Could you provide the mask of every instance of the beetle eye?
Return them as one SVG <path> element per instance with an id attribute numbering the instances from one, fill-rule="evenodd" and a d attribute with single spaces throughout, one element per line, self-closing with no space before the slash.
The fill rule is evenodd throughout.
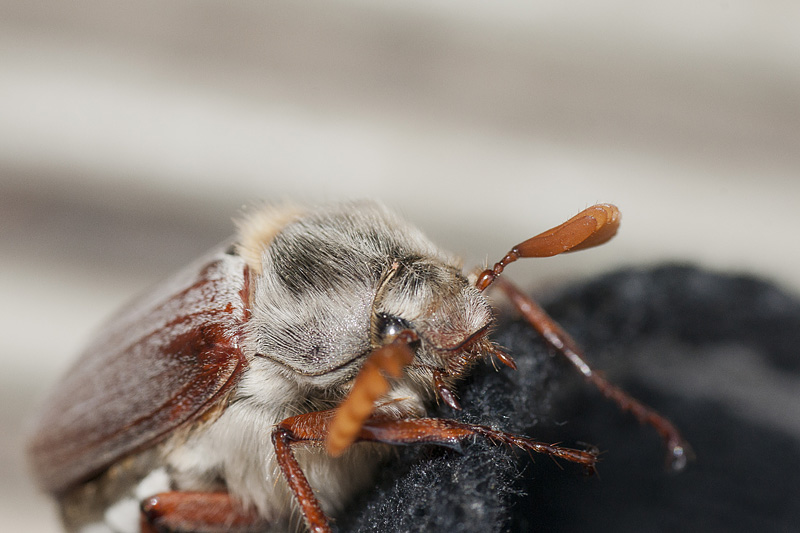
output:
<path id="1" fill-rule="evenodd" d="M 378 335 L 382 343 L 385 344 L 392 341 L 399 333 L 406 329 L 412 329 L 410 324 L 402 318 L 384 313 L 378 313 L 376 322 Z"/>

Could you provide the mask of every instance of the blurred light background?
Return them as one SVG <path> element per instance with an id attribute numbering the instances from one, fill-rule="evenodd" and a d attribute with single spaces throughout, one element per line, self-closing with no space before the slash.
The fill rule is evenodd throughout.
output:
<path id="1" fill-rule="evenodd" d="M 650 2 L 382 0 L 292 1 L 140 0 L 136 2 L 0 0 L 0 283 L 2 287 L 0 431 L 0 515 L 8 531 L 54 531 L 57 525 L 49 506 L 27 480 L 21 450 L 25 422 L 32 408 L 106 316 L 126 299 L 232 233 L 231 220 L 244 206 L 286 200 L 313 202 L 356 197 L 378 198 L 406 215 L 438 242 L 475 264 L 496 260 L 512 245 L 599 201 L 616 202 L 624 212 L 622 232 L 610 245 L 591 252 L 516 265 L 511 276 L 531 288 L 543 288 L 624 265 L 688 260 L 720 271 L 748 272 L 777 281 L 795 293 L 800 289 L 799 248 L 793 231 L 800 219 L 800 4 L 786 0 L 742 0 Z"/>

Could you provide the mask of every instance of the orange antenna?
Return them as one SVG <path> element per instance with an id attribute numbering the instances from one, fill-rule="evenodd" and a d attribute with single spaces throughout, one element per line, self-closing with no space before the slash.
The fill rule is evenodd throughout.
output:
<path id="1" fill-rule="evenodd" d="M 356 440 L 363 425 L 375 409 L 375 401 L 389 391 L 389 384 L 384 374 L 397 378 L 402 376 L 403 369 L 413 361 L 413 353 L 407 344 L 417 340 L 416 334 L 410 330 L 403 330 L 394 341 L 375 350 L 367 359 L 359 372 L 349 393 L 342 404 L 337 408 L 326 439 L 326 449 L 331 456 L 338 456 Z"/>
<path id="2" fill-rule="evenodd" d="M 498 262 L 493 267 L 482 272 L 478 277 L 476 287 L 480 290 L 486 289 L 503 271 L 506 266 L 520 258 L 541 257 L 548 257 L 571 251 L 575 251 L 590 248 L 605 243 L 615 235 L 620 225 L 621 214 L 618 208 L 611 204 L 598 204 L 582 211 L 564 223 L 531 238 L 515 246 Z"/>

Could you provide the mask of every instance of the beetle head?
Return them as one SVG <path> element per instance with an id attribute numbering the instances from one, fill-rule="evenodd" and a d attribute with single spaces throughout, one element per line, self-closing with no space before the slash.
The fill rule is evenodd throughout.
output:
<path id="1" fill-rule="evenodd" d="M 482 336 L 491 320 L 491 309 L 484 297 L 464 276 L 457 261 L 437 248 L 415 228 L 377 204 L 364 202 L 335 205 L 312 211 L 285 225 L 263 251 L 260 274 L 256 278 L 251 305 L 253 314 L 247 330 L 249 349 L 275 362 L 306 383 L 323 387 L 348 381 L 357 373 L 361 363 L 372 351 L 388 342 L 403 329 L 413 330 L 419 339 L 412 346 L 417 367 L 443 368 L 467 340 Z"/>

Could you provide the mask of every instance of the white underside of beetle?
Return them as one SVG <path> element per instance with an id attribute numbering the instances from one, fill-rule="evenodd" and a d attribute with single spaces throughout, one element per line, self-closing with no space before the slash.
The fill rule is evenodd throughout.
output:
<path id="1" fill-rule="evenodd" d="M 216 420 L 194 431 L 187 437 L 177 437 L 165 445 L 164 466 L 154 470 L 139 483 L 133 493 L 110 506 L 105 513 L 103 522 L 84 526 L 80 533 L 135 533 L 139 532 L 140 502 L 150 496 L 171 490 L 211 491 L 226 490 L 246 508 L 254 508 L 271 526 L 270 531 L 303 530 L 303 521 L 297 505 L 279 468 L 271 438 L 275 425 L 287 417 L 307 411 L 307 398 L 296 383 L 292 383 L 270 367 L 275 364 L 259 358 L 253 361 L 244 376 L 231 403 Z M 390 446 L 359 442 L 339 457 L 333 458 L 321 447 L 296 446 L 294 452 L 323 509 L 329 516 L 338 514 L 357 492 L 366 488 L 373 478 L 377 466 L 390 452 Z M 403 384 L 396 384 L 379 411 L 396 416 L 420 415 L 425 411 L 419 394 Z"/>
<path id="2" fill-rule="evenodd" d="M 112 505 L 105 511 L 102 523 L 87 524 L 80 529 L 81 533 L 140 533 L 140 505 L 141 501 L 152 495 L 170 490 L 170 478 L 164 468 L 157 468 L 138 483 L 131 496 L 123 498 Z"/>

